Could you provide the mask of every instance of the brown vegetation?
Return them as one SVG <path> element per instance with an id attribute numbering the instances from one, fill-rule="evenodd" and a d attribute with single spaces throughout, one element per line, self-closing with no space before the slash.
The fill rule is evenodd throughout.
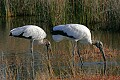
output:
<path id="1" fill-rule="evenodd" d="M 103 69 L 102 67 L 98 67 L 94 65 L 90 65 L 94 67 L 89 67 L 83 66 L 85 67 L 81 69 L 80 66 L 76 66 L 75 69 L 70 65 L 71 59 L 70 55 L 71 56 L 68 51 L 63 50 L 57 51 L 56 50 L 52 52 L 54 53 L 49 55 L 51 55 L 50 61 L 47 60 L 45 54 L 34 53 L 35 55 L 35 64 L 36 64 L 34 68 L 35 70 L 35 77 L 34 79 L 39 80 L 62 80 L 60 79 L 67 80 L 80 80 L 78 79 L 87 80 L 119 80 L 120 78 L 119 73 L 120 75 L 119 70 L 120 69 L 119 65 L 115 65 L 117 66 L 110 64 L 112 65 L 108 66 L 106 75 L 103 74 L 102 69 Z M 2 66 L 0 66 L 1 68 L 0 74 L 1 78 L 1 80 L 5 79 L 8 80 L 24 79 L 29 80 L 33 79 L 33 78 L 31 62 L 32 61 L 32 57 L 28 54 L 30 53 L 16 53 L 4 55 L 4 53 L 2 53 L 1 60 L 0 62 Z M 101 54 L 100 54 L 98 49 L 94 49 L 92 50 L 88 49 L 80 51 L 83 54 L 81 54 L 84 60 L 84 62 L 88 62 L 91 61 L 91 63 L 102 59 Z M 120 58 L 115 58 L 119 56 L 120 51 L 118 50 L 111 50 L 105 47 L 104 50 L 105 51 L 108 62 L 111 62 L 108 60 L 111 60 L 115 62 L 120 60 L 115 60 Z M 50 73 L 49 74 L 48 64 L 50 64 L 50 67 L 52 72 Z M 79 60 L 79 58 L 77 54 L 76 55 L 76 64 Z M 74 70 L 75 70 L 75 74 L 73 78 L 73 74 Z M 102 66 L 101 64 L 100 66 Z M 64 49 L 64 46 L 63 47 Z"/>

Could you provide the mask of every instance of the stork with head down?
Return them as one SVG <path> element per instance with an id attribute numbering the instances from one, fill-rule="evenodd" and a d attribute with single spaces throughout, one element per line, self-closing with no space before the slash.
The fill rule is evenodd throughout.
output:
<path id="1" fill-rule="evenodd" d="M 50 50 L 51 50 L 51 45 L 49 40 L 45 39 L 46 38 L 46 34 L 44 30 L 41 28 L 35 25 L 26 25 L 24 26 L 15 28 L 10 31 L 10 36 L 22 38 L 29 39 L 30 41 L 30 50 L 32 54 L 33 52 L 33 43 L 37 43 L 39 45 L 45 45 L 47 47 L 47 51 Z"/>
<path id="2" fill-rule="evenodd" d="M 103 43 L 102 42 L 97 40 L 98 41 L 92 40 L 91 39 L 91 33 L 89 29 L 85 26 L 80 24 L 67 24 L 63 25 L 58 25 L 54 27 L 53 28 L 51 32 L 52 34 L 53 40 L 57 41 L 58 42 L 62 40 L 67 37 L 68 38 L 71 40 L 73 40 L 75 43 L 73 47 L 73 57 L 74 57 L 76 46 L 77 48 L 77 43 L 79 40 L 80 43 L 93 45 L 97 47 L 100 51 L 102 54 L 103 59 L 105 64 L 106 64 L 106 60 L 103 48 Z M 80 57 L 80 53 L 78 52 L 79 57 Z"/>
<path id="3" fill-rule="evenodd" d="M 10 35 L 9 36 L 17 37 L 22 38 L 29 39 L 30 41 L 30 50 L 32 54 L 32 61 L 33 59 L 32 63 L 33 73 L 33 79 L 35 77 L 34 66 L 34 62 L 33 47 L 33 43 L 37 43 L 38 45 L 42 45 L 46 46 L 47 50 L 48 59 L 49 59 L 49 55 L 48 52 L 51 51 L 51 44 L 49 40 L 45 39 L 46 38 L 46 34 L 44 30 L 41 28 L 35 25 L 26 25 L 24 26 L 12 29 L 10 32 Z"/>

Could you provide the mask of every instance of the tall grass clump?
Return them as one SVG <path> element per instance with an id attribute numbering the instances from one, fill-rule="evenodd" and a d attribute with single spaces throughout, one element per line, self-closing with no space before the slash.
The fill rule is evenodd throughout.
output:
<path id="1" fill-rule="evenodd" d="M 0 16 L 4 16 L 7 17 L 12 15 L 10 9 L 10 7 L 9 0 L 1 0 L 0 3 L 1 7 L 0 5 Z"/>
<path id="2" fill-rule="evenodd" d="M 85 3 L 87 7 L 85 8 L 89 7 L 87 8 L 90 8 L 91 15 L 91 19 L 92 19 L 90 23 L 96 23 L 94 24 L 98 23 L 102 25 L 100 27 L 96 27 L 103 30 L 112 30 L 110 31 L 115 30 L 119 30 L 119 26 L 118 26 L 120 23 L 119 24 L 120 16 L 119 18 L 120 12 L 120 6 L 119 8 L 120 4 L 120 1 L 116 0 L 103 0 L 105 1 L 97 0 L 87 0 L 89 1 L 85 0 L 87 1 Z"/>

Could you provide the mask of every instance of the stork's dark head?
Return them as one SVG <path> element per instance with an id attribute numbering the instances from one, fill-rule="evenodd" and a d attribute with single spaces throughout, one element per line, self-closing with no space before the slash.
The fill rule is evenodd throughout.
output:
<path id="1" fill-rule="evenodd" d="M 92 41 L 92 45 L 95 45 L 98 49 L 99 47 L 99 49 L 102 54 L 104 61 L 105 63 L 106 61 L 106 60 L 103 48 L 103 43 L 100 41 Z"/>
<path id="2" fill-rule="evenodd" d="M 101 48 L 102 50 L 103 46 L 103 43 L 100 41 L 94 41 L 93 40 L 92 45 L 94 45 L 98 48 L 100 49 Z"/>
<path id="3" fill-rule="evenodd" d="M 45 39 L 44 38 L 44 43 L 47 49 L 47 53 L 49 51 L 51 51 L 51 44 L 49 40 Z"/>

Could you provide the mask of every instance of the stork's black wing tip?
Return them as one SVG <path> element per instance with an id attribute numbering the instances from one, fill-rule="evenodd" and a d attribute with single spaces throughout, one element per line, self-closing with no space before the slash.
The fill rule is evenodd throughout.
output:
<path id="1" fill-rule="evenodd" d="M 51 34 L 53 34 L 53 28 L 51 28 L 50 31 Z"/>
<path id="2" fill-rule="evenodd" d="M 12 36 L 12 33 L 10 33 L 9 36 Z"/>

